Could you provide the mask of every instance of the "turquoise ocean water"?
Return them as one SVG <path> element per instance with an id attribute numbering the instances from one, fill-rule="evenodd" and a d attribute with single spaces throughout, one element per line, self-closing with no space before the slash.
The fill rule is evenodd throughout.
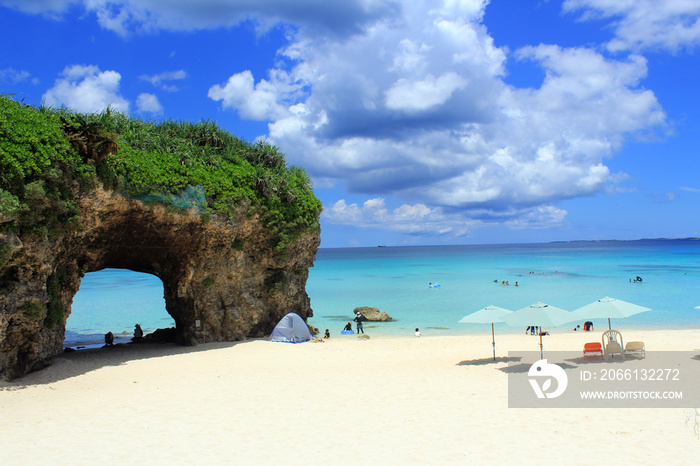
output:
<path id="1" fill-rule="evenodd" d="M 322 330 L 327 328 L 337 336 L 356 306 L 373 306 L 390 314 L 396 321 L 385 323 L 365 323 L 365 333 L 379 335 L 411 335 L 418 326 L 424 336 L 484 332 L 486 325 L 456 323 L 464 316 L 491 304 L 513 310 L 541 301 L 570 311 L 603 297 L 609 296 L 654 309 L 623 320 L 613 320 L 613 328 L 700 328 L 700 310 L 693 309 L 700 304 L 700 240 L 644 240 L 634 241 L 578 242 L 538 244 L 320 249 L 306 286 L 315 315 L 308 321 Z M 174 322 L 166 312 L 161 282 L 157 277 L 121 270 L 107 269 L 86 275 L 74 300 L 72 313 L 67 322 L 66 346 L 101 343 L 105 332 L 112 330 L 121 342 L 129 339 L 137 322 L 148 332 L 160 327 L 173 326 Z M 607 320 L 594 320 L 595 329 L 607 327 Z M 499 332 L 524 331 L 499 324 Z M 629 282 L 637 276 L 644 278 L 641 283 Z M 429 288 L 429 282 L 441 284 L 439 288 Z"/>

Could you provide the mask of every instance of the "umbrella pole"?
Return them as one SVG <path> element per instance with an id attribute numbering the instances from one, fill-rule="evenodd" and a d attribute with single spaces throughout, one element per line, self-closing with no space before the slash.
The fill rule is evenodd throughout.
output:
<path id="1" fill-rule="evenodd" d="M 610 318 L 608 318 L 609 328 L 610 331 L 611 327 Z"/>
<path id="2" fill-rule="evenodd" d="M 542 332 L 540 328 L 540 343 L 541 355 L 541 359 L 545 359 L 543 357 L 543 349 L 542 336 Z"/>
<path id="3" fill-rule="evenodd" d="M 493 353 L 493 357 L 494 361 L 496 360 L 495 349 L 495 338 L 494 329 L 494 325 L 492 322 L 492 339 Z"/>

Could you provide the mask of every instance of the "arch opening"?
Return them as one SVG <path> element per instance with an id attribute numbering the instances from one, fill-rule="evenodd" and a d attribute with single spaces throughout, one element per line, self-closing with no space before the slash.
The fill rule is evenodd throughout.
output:
<path id="1" fill-rule="evenodd" d="M 166 310 L 166 302 L 164 296 L 164 285 L 160 278 L 152 274 L 134 271 L 129 269 L 107 268 L 101 270 L 87 273 L 81 280 L 80 288 L 73 298 L 71 313 L 66 322 L 66 328 L 63 346 L 67 348 L 79 349 L 100 347 L 105 344 L 105 334 L 111 331 L 114 336 L 114 344 L 131 342 L 136 324 L 140 324 L 145 335 L 160 329 L 174 327 L 176 323 Z"/>

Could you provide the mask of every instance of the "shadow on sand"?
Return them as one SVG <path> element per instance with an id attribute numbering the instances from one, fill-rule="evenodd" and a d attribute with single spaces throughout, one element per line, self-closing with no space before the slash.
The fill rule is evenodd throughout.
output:
<path id="1" fill-rule="evenodd" d="M 497 369 L 505 373 L 527 373 L 532 366 L 532 363 L 520 363 L 522 364 L 511 365 Z M 557 365 L 563 369 L 571 369 L 577 367 L 577 366 L 569 364 L 563 363 L 557 363 Z"/>
<path id="2" fill-rule="evenodd" d="M 605 363 L 609 364 L 613 363 L 620 364 L 629 361 L 634 360 L 639 358 L 633 356 L 627 355 L 624 360 L 618 356 L 609 358 L 607 362 L 603 356 L 590 356 L 584 357 L 582 356 L 575 358 L 564 359 L 568 361 L 577 365 L 596 364 Z"/>
<path id="3" fill-rule="evenodd" d="M 51 365 L 9 382 L 0 380 L 0 391 L 18 390 L 31 386 L 48 384 L 78 376 L 105 367 L 122 365 L 131 361 L 207 351 L 228 348 L 238 345 L 263 340 L 258 338 L 244 341 L 206 343 L 195 346 L 179 346 L 173 343 L 129 343 L 82 350 L 64 353 L 56 357 Z"/>
<path id="4" fill-rule="evenodd" d="M 498 357 L 494 360 L 493 356 L 488 358 L 486 358 L 467 360 L 462 361 L 456 364 L 460 366 L 465 366 L 474 365 L 472 366 L 483 365 L 501 363 L 506 363 L 514 361 L 518 361 L 522 358 L 518 357 Z"/>

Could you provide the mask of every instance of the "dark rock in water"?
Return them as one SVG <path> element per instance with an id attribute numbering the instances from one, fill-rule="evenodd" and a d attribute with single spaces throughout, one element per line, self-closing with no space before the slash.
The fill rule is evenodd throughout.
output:
<path id="1" fill-rule="evenodd" d="M 363 317 L 364 320 L 369 321 L 375 321 L 382 322 L 393 321 L 394 319 L 389 315 L 385 312 L 381 312 L 379 309 L 372 307 L 368 307 L 358 307 L 353 310 L 355 315 L 359 312 Z"/>
<path id="2" fill-rule="evenodd" d="M 172 343 L 176 342 L 177 336 L 177 332 L 176 327 L 172 327 L 168 328 L 158 329 L 152 333 L 148 334 L 142 339 L 138 340 L 152 343 Z"/>

